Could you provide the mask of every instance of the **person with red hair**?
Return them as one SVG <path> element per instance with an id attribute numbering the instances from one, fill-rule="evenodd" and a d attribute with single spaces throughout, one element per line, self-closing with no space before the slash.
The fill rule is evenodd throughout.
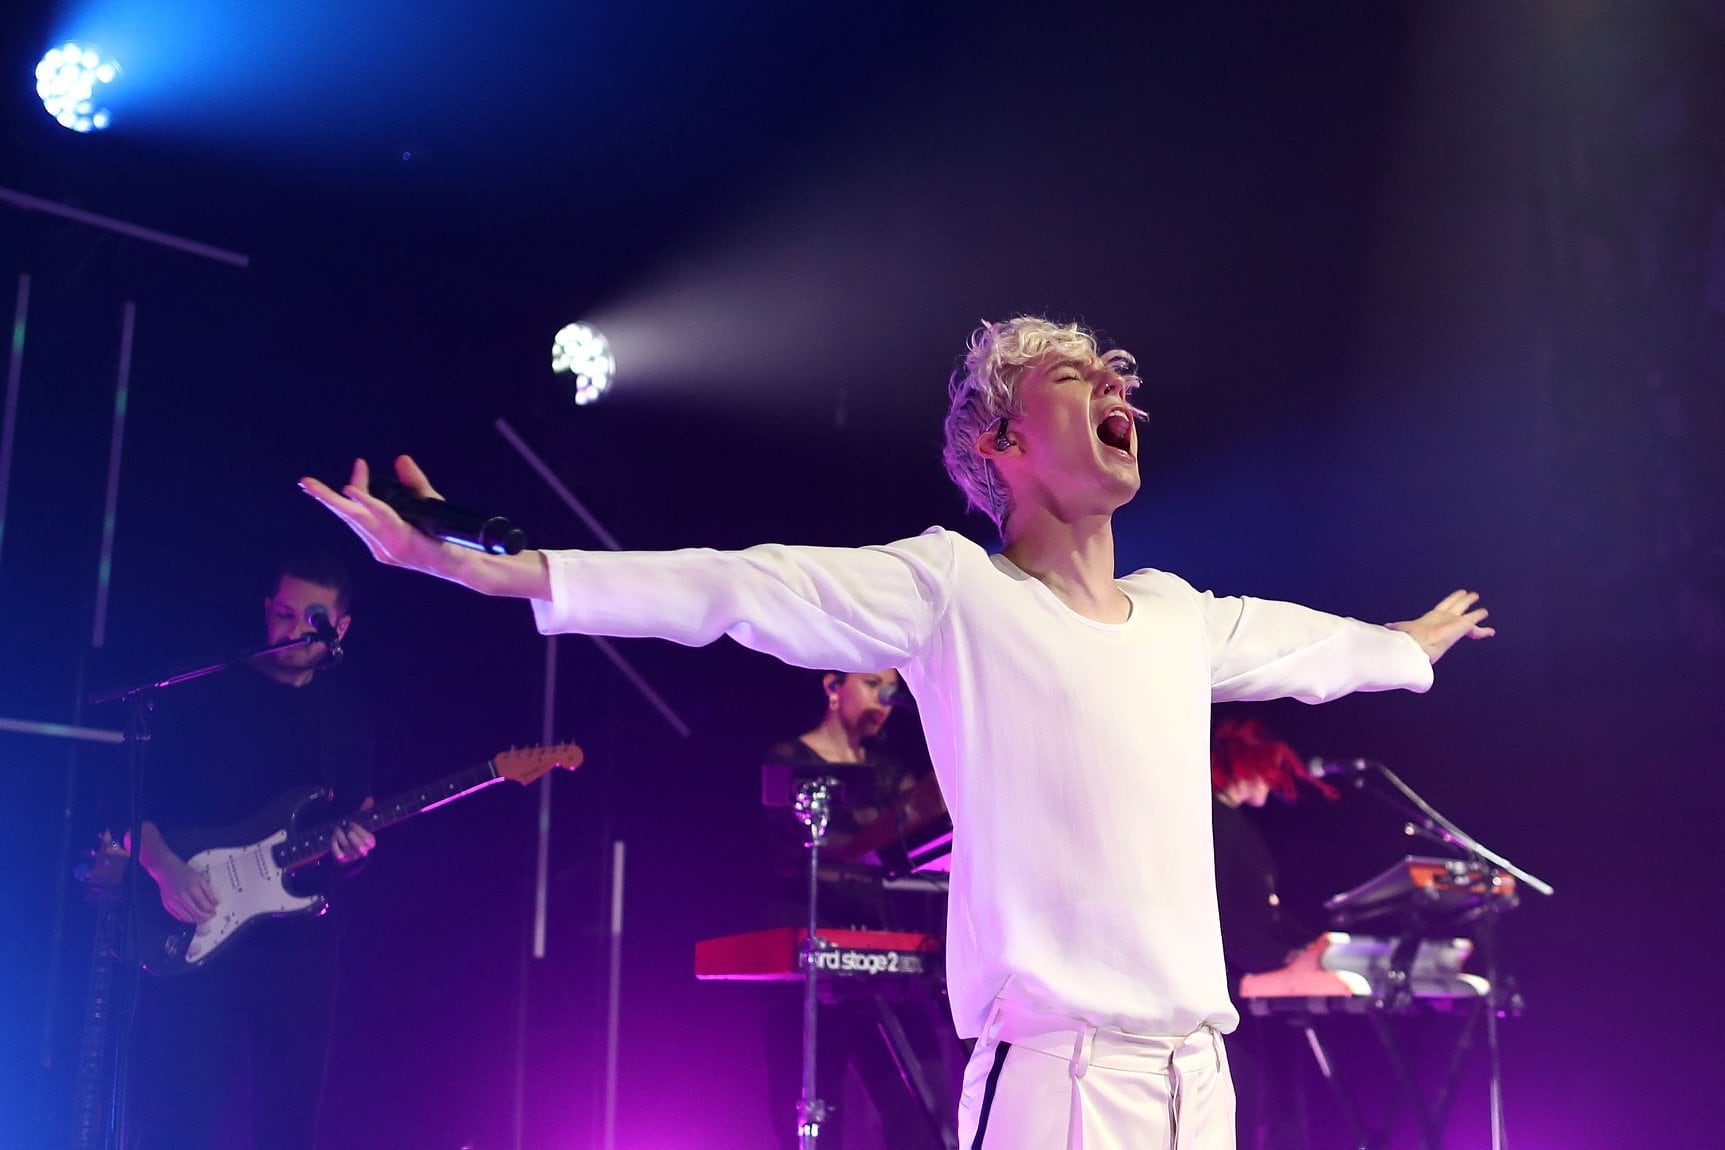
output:
<path id="1" fill-rule="evenodd" d="M 1277 891 L 1277 872 L 1267 844 L 1244 808 L 1262 808 L 1272 792 L 1293 803 L 1307 786 L 1333 801 L 1339 794 L 1333 786 L 1313 777 L 1290 744 L 1274 736 L 1257 718 L 1227 718 L 1216 724 L 1211 743 L 1212 817 L 1218 902 L 1224 958 L 1230 992 L 1237 994 L 1242 976 L 1286 966 L 1318 933 L 1287 914 Z M 1238 1145 L 1241 1149 L 1309 1146 L 1297 1074 L 1298 1050 L 1292 1048 L 1285 1027 L 1257 1025 L 1243 1010 L 1233 1055 Z"/>
<path id="2" fill-rule="evenodd" d="M 1309 785 L 1331 800 L 1339 796 L 1334 787 L 1314 777 L 1289 744 L 1271 735 L 1261 721 L 1255 718 L 1231 719 L 1219 721 L 1213 734 L 1211 757 L 1211 773 L 1214 792 L 1225 805 L 1236 808 L 1243 804 L 1262 808 L 1270 791 L 1279 794 L 1289 802 L 1296 801 L 1298 784 Z"/>

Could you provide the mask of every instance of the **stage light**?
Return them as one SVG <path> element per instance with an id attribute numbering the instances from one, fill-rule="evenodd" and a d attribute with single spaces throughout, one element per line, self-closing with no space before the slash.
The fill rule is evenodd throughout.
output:
<path id="1" fill-rule="evenodd" d="M 603 334 L 585 324 L 573 323 L 561 329 L 555 336 L 552 352 L 552 368 L 555 373 L 571 375 L 574 379 L 574 400 L 577 405 L 587 405 L 597 400 L 611 385 L 615 371 L 615 361 L 608 342 Z"/>
<path id="2" fill-rule="evenodd" d="M 37 92 L 49 114 L 65 127 L 78 132 L 106 129 L 111 121 L 111 114 L 103 102 L 102 89 L 118 77 L 121 69 L 115 61 L 103 58 L 98 47 L 77 42 L 68 42 L 45 53 L 35 70 Z"/>

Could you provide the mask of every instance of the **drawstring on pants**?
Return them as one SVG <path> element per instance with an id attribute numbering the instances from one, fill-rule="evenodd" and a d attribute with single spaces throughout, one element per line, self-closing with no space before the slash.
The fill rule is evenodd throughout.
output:
<path id="1" fill-rule="evenodd" d="M 1172 1051 L 1168 1060 L 1170 1150 L 1178 1150 L 1180 1139 L 1180 1120 L 1182 1097 L 1182 1076 Z"/>
<path id="2" fill-rule="evenodd" d="M 1189 1085 L 1199 1100 L 1207 1096 L 1206 1082 L 1210 1074 L 1225 1075 L 1226 1058 L 1220 1034 L 1208 1024 L 1183 1037 L 1141 1036 L 1101 1027 L 1080 1020 L 1037 1010 L 1001 997 L 993 1003 L 981 1033 L 983 1041 L 1010 1044 L 1012 1048 L 1068 1059 L 1069 1101 L 1066 1147 L 1071 1150 L 1085 1146 L 1086 1103 L 1089 1097 L 1084 1080 L 1092 1071 L 1147 1073 L 1165 1079 L 1166 1150 L 1179 1150 L 1193 1134 L 1207 1129 L 1200 1114 L 1196 1118 L 1200 1124 L 1183 1132 L 1182 1117 Z"/>
<path id="3" fill-rule="evenodd" d="M 1069 1147 L 1082 1146 L 1083 1112 L 1080 1083 L 1090 1065 L 1097 1027 L 1084 1025 L 1077 1030 L 1069 1066 L 1071 1082 L 1067 1141 Z"/>

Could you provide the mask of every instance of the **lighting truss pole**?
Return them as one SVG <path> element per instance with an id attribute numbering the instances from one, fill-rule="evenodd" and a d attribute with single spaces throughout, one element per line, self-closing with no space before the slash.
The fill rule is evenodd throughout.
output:
<path id="1" fill-rule="evenodd" d="M 529 963 L 544 958 L 548 918 L 549 844 L 551 828 L 551 779 L 549 773 L 539 784 L 534 914 L 531 946 L 524 956 L 518 1001 L 514 1150 L 522 1150 L 525 1130 L 527 993 Z M 612 842 L 607 971 L 606 1046 L 602 1145 L 605 1150 L 615 1150 L 621 995 L 621 947 L 623 926 L 625 843 Z M 497 431 L 531 468 L 608 550 L 620 551 L 620 544 L 505 419 L 495 421 Z M 607 639 L 588 637 L 680 736 L 687 738 L 692 734 L 686 723 Z M 556 740 L 557 636 L 547 639 L 543 697 L 542 739 L 548 744 Z"/>

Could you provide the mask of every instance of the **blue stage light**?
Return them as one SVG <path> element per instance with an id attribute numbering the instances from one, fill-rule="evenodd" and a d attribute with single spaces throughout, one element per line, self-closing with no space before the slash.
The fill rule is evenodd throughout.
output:
<path id="1" fill-rule="evenodd" d="M 115 61 L 103 58 L 99 49 L 91 45 L 75 42 L 68 42 L 46 52 L 35 70 L 37 91 L 45 108 L 61 125 L 78 132 L 100 130 L 109 126 L 111 115 L 103 100 L 103 89 L 118 77 L 121 69 Z"/>
<path id="2" fill-rule="evenodd" d="M 553 340 L 552 371 L 571 375 L 574 381 L 574 400 L 577 405 L 586 405 L 595 401 L 609 388 L 615 373 L 615 359 L 603 334 L 584 324 L 572 323 L 561 329 Z"/>

